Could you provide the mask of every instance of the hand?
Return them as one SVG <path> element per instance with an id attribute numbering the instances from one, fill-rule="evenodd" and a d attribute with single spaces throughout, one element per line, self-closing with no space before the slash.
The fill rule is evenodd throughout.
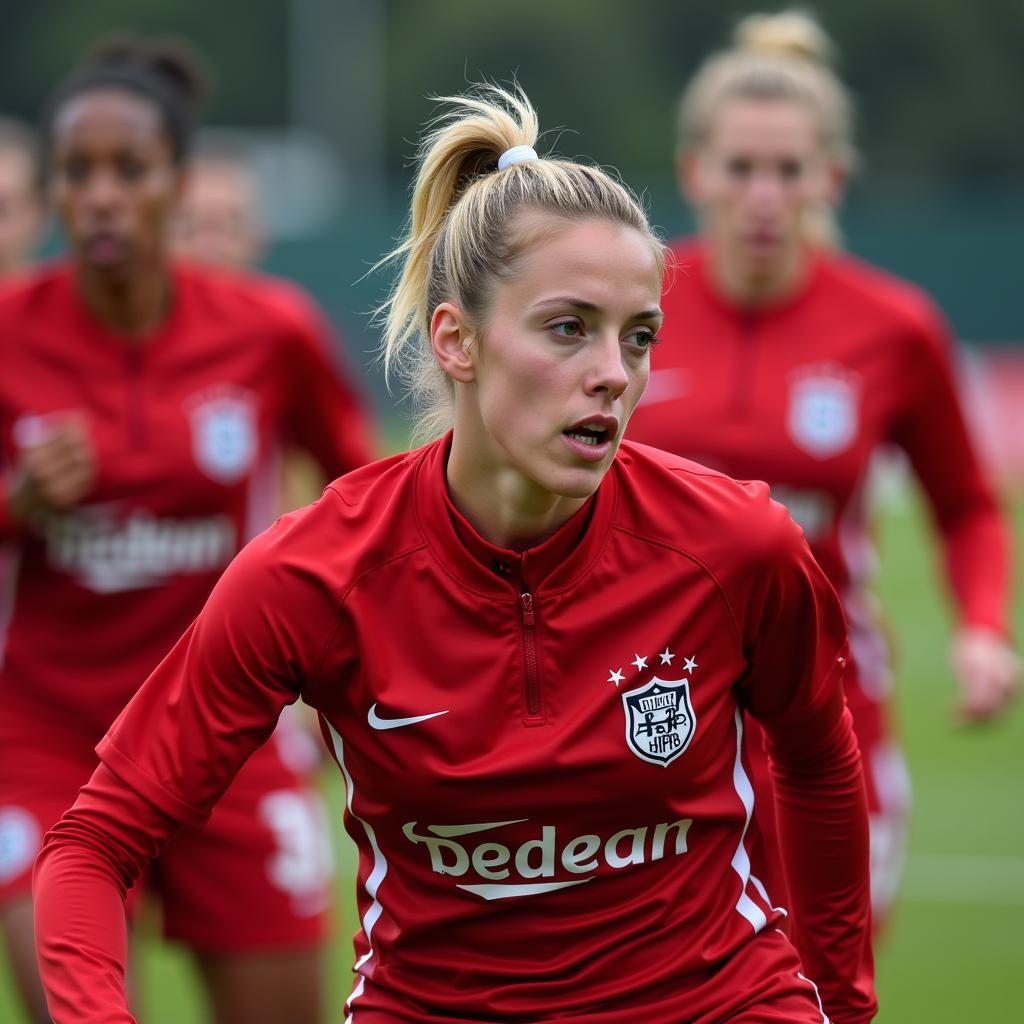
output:
<path id="1" fill-rule="evenodd" d="M 957 709 L 957 716 L 964 724 L 977 724 L 993 719 L 1006 711 L 1021 687 L 1021 665 L 1020 660 L 1003 637 L 996 632 L 980 627 L 963 627 L 954 635 L 951 653 L 951 662 L 960 686 L 960 699 Z"/>
<path id="2" fill-rule="evenodd" d="M 15 431 L 15 440 L 21 451 L 12 471 L 12 483 L 8 500 L 13 517 L 23 522 L 39 511 L 63 510 L 76 504 L 88 493 L 95 479 L 95 457 L 84 418 L 71 412 L 19 421 Z"/>

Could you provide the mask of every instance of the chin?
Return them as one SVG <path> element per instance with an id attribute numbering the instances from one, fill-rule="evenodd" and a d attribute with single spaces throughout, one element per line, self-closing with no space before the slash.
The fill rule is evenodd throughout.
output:
<path id="1" fill-rule="evenodd" d="M 557 473 L 547 489 L 563 498 L 572 499 L 586 499 L 593 495 L 600 485 L 609 468 L 609 464 L 598 464 L 591 468 L 567 470 Z"/>

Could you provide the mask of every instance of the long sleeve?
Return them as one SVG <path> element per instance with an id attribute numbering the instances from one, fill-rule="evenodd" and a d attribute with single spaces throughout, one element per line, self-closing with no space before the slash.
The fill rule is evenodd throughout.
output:
<path id="1" fill-rule="evenodd" d="M 177 823 L 156 809 L 101 763 L 71 809 L 52 830 L 34 868 L 34 902 L 38 961 L 51 1016 L 57 1024 L 128 1024 L 135 1021 L 127 1006 L 124 983 L 127 946 L 125 895 L 146 864 L 177 829 Z"/>
<path id="2" fill-rule="evenodd" d="M 834 707 L 783 727 L 766 724 L 774 780 L 779 834 L 793 908 L 792 933 L 809 975 L 819 987 L 824 1004 L 835 1024 L 871 1021 L 875 1011 L 870 933 L 867 809 L 860 755 L 847 708 L 837 716 Z"/>
<path id="3" fill-rule="evenodd" d="M 926 309 L 918 332 L 910 339 L 906 380 L 910 393 L 903 413 L 892 429 L 892 439 L 904 449 L 923 488 L 942 541 L 945 566 L 962 625 L 983 626 L 1008 635 L 1012 561 L 1010 533 L 971 439 L 957 391 L 950 338 L 937 312 Z"/>
<path id="4" fill-rule="evenodd" d="M 818 986 L 825 1009 L 835 1024 L 866 1024 L 876 1011 L 870 938 L 870 903 L 867 807 L 860 756 L 842 690 L 842 674 L 848 658 L 843 615 L 837 596 L 808 551 L 798 528 L 775 505 L 774 542 L 764 546 L 754 566 L 743 617 L 748 669 L 738 686 L 742 703 L 764 728 L 775 782 L 777 816 L 792 910 L 792 934 L 809 978 Z"/>

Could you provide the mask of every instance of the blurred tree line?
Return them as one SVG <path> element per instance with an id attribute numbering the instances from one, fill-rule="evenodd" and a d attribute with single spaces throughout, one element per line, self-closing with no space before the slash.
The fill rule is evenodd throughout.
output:
<path id="1" fill-rule="evenodd" d="M 255 129 L 295 126 L 313 130 L 339 158 L 342 205 L 307 236 L 275 244 L 269 267 L 304 282 L 333 311 L 365 366 L 375 334 L 363 314 L 382 298 L 386 282 L 364 278 L 372 259 L 389 249 L 404 216 L 414 141 L 435 107 L 428 96 L 461 91 L 469 81 L 518 79 L 539 109 L 546 148 L 615 167 L 632 186 L 646 194 L 654 221 L 667 236 L 690 228 L 689 216 L 677 198 L 672 163 L 677 101 L 682 86 L 707 52 L 728 45 L 732 28 L 743 14 L 786 6 L 755 0 L 526 0 L 503 4 L 464 0 L 81 0 L 1 0 L 6 31 L 0 37 L 0 111 L 35 120 L 53 87 L 98 36 L 113 30 L 179 34 L 191 40 L 205 56 L 214 79 L 206 123 Z M 838 47 L 840 73 L 856 97 L 862 172 L 855 180 L 842 220 L 852 250 L 924 285 L 939 298 L 962 337 L 1002 342 L 1023 339 L 1019 248 L 1024 216 L 1024 0 L 813 0 L 805 6 L 817 13 Z M 281 181 L 278 198 L 295 182 Z"/>
<path id="2" fill-rule="evenodd" d="M 245 4 L 186 0 L 3 0 L 6 29 L 0 38 L 0 109 L 34 119 L 47 93 L 96 35 L 114 28 L 185 34 L 204 52 L 215 74 L 215 90 L 207 112 L 211 122 L 247 126 L 283 124 L 288 119 L 295 72 L 288 43 L 294 7 L 323 10 L 326 32 L 316 43 L 328 53 L 345 27 L 344 9 L 374 7 L 381 27 L 365 57 L 374 65 L 371 87 L 381 88 L 382 136 L 389 173 L 400 176 L 419 126 L 431 110 L 425 94 L 450 92 L 481 76 L 504 79 L 515 73 L 538 106 L 545 126 L 570 125 L 573 134 L 560 137 L 559 150 L 616 165 L 629 181 L 646 182 L 665 174 L 679 88 L 704 54 L 727 43 L 732 26 L 743 13 L 781 6 L 729 0 L 521 0 L 509 5 L 460 0 L 245 0 Z M 806 6 L 818 13 L 838 45 L 841 72 L 858 99 L 860 140 L 872 181 L 930 186 L 1020 184 L 1024 160 L 1024 4 L 1019 0 L 986 0 L 983 4 L 944 0 L 819 0 Z"/>

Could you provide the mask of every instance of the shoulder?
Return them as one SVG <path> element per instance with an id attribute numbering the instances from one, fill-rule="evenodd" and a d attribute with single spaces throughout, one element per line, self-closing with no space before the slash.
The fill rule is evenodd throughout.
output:
<path id="1" fill-rule="evenodd" d="M 419 453 L 404 453 L 357 468 L 329 484 L 316 502 L 283 516 L 250 543 L 236 559 L 240 565 L 235 574 L 253 584 L 271 585 L 279 595 L 301 591 L 330 595 L 335 604 L 343 600 L 351 585 L 376 567 L 424 546 L 424 541 L 412 510 Z"/>
<path id="2" fill-rule="evenodd" d="M 929 345 L 945 345 L 948 331 L 943 314 L 932 297 L 920 287 L 887 271 L 846 254 L 830 254 L 821 258 L 822 277 L 826 288 L 856 312 L 859 317 L 872 316 L 905 338 Z"/>
<path id="3" fill-rule="evenodd" d="M 267 329 L 278 329 L 307 334 L 320 332 L 325 322 L 324 315 L 311 295 L 295 283 L 267 274 L 251 271 L 222 270 L 210 267 L 181 264 L 174 267 L 177 278 L 203 305 L 215 307 L 220 314 L 250 321 Z"/>
<path id="4" fill-rule="evenodd" d="M 71 271 L 65 263 L 52 263 L 28 272 L 19 274 L 0 284 L 0 317 L 8 325 L 22 318 L 32 318 L 44 309 L 53 310 L 53 304 L 66 302 L 71 293 L 67 285 Z"/>
<path id="5" fill-rule="evenodd" d="M 751 567 L 784 558 L 803 544 L 802 533 L 783 506 L 771 499 L 768 485 L 760 481 L 740 481 L 694 462 L 644 445 L 624 441 L 616 462 L 620 476 L 619 525 L 652 541 L 681 551 L 701 563 L 717 577 L 726 576 L 737 567 Z"/>

